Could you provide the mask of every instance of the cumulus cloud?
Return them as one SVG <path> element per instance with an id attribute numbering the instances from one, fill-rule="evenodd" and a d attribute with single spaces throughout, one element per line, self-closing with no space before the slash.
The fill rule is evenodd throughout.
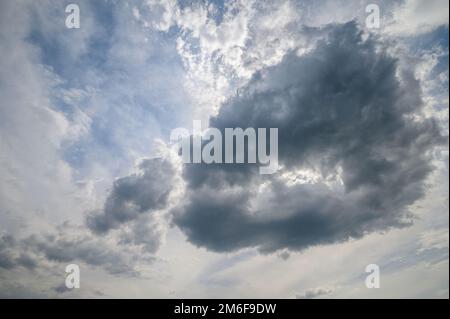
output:
<path id="1" fill-rule="evenodd" d="M 142 214 L 165 208 L 172 187 L 175 171 L 172 165 L 169 161 L 159 158 L 143 160 L 138 166 L 139 172 L 135 174 L 120 178 L 115 181 L 112 189 L 105 202 L 103 210 L 97 213 L 90 215 L 87 219 L 87 224 L 90 229 L 98 233 L 104 233 L 122 224 L 133 220 L 137 218 Z M 138 231 L 142 226 L 137 226 Z"/>
<path id="2" fill-rule="evenodd" d="M 226 127 L 277 127 L 279 131 L 279 160 L 284 170 L 273 176 L 260 176 L 253 165 L 185 165 L 183 173 L 187 183 L 187 198 L 174 212 L 174 221 L 194 244 L 216 251 L 230 251 L 247 247 L 255 247 L 268 252 L 282 249 L 301 250 L 314 245 L 338 242 L 361 237 L 370 232 L 408 225 L 411 221 L 408 207 L 423 195 L 426 177 L 431 170 L 429 152 L 433 147 L 446 143 L 434 119 L 421 116 L 422 103 L 418 81 L 413 77 L 412 70 L 401 69 L 395 58 L 387 54 L 381 43 L 371 36 L 365 39 L 355 22 L 333 26 L 327 37 L 317 42 L 316 48 L 307 54 L 299 56 L 294 52 L 288 53 L 279 64 L 256 73 L 248 85 L 235 97 L 223 104 L 217 116 L 211 119 L 210 125 L 222 130 Z M 318 182 L 288 183 L 286 176 L 297 177 L 310 172 L 316 173 L 321 177 Z"/>

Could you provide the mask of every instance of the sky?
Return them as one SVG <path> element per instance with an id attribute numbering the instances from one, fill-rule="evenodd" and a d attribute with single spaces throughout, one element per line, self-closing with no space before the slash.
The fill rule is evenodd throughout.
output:
<path id="1" fill-rule="evenodd" d="M 226 1 L 0 0 L 0 298 L 449 298 L 449 181 L 448 0 L 373 1 L 323 0 Z M 279 171 L 263 176 L 253 164 L 183 164 L 176 144 L 169 139 L 173 129 L 182 127 L 192 130 L 194 120 L 202 121 L 203 128 L 278 128 Z M 80 270 L 80 288 L 66 288 L 66 265 L 77 264 Z M 73 3 L 80 8 L 80 28 L 68 28 L 66 7 Z M 379 265 L 380 288 L 366 287 L 367 265 Z M 379 26 L 370 25 L 372 11 L 365 11 L 371 3 L 379 9 Z"/>

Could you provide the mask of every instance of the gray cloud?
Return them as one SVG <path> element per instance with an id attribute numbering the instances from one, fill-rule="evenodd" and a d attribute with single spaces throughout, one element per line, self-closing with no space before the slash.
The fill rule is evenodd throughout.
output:
<path id="1" fill-rule="evenodd" d="M 210 126 L 222 129 L 226 127 L 277 127 L 279 131 L 279 160 L 285 171 L 295 175 L 298 169 L 315 171 L 325 179 L 342 180 L 343 185 L 331 187 L 322 182 L 289 185 L 280 175 L 260 176 L 253 165 L 185 165 L 183 174 L 187 184 L 187 198 L 174 212 L 173 222 L 182 229 L 192 243 L 216 251 L 230 251 L 247 247 L 257 247 L 265 253 L 282 249 L 301 250 L 310 246 L 338 242 L 361 237 L 370 232 L 408 225 L 412 222 L 408 207 L 423 195 L 426 177 L 431 170 L 429 150 L 448 142 L 441 135 L 434 119 L 425 119 L 420 115 L 422 104 L 419 82 L 413 78 L 413 70 L 400 69 L 397 59 L 388 55 L 381 42 L 371 36 L 365 40 L 355 22 L 331 27 L 327 37 L 319 41 L 313 51 L 301 57 L 291 52 L 277 65 L 258 72 L 240 94 L 223 104 L 218 115 L 211 120 Z"/>
<path id="2" fill-rule="evenodd" d="M 38 267 L 51 270 L 51 265 L 63 264 L 67 264 L 72 262 L 81 263 L 102 268 L 112 274 L 122 274 L 134 276 L 140 274 L 135 265 L 140 262 L 150 262 L 154 261 L 154 257 L 147 253 L 148 249 L 141 250 L 137 247 L 128 247 L 118 250 L 116 242 L 110 238 L 103 238 L 93 235 L 82 226 L 74 226 L 64 223 L 57 227 L 53 231 L 40 234 L 35 234 L 22 238 L 15 238 L 10 235 L 4 235 L 0 237 L 0 268 L 7 269 L 13 269 L 19 267 L 24 267 L 30 270 L 33 270 Z"/>
<path id="3" fill-rule="evenodd" d="M 27 252 L 21 249 L 21 243 L 16 240 L 13 236 L 9 235 L 0 235 L 0 268 L 5 269 L 10 269 L 22 266 L 26 268 L 31 270 L 35 268 L 37 264 L 33 257 Z"/>
<path id="4" fill-rule="evenodd" d="M 101 212 L 89 215 L 87 219 L 87 225 L 93 233 L 86 229 L 85 225 L 73 226 L 67 223 L 62 223 L 51 231 L 22 238 L 16 238 L 10 235 L 1 235 L 0 240 L 0 269 L 12 269 L 18 267 L 33 269 L 39 264 L 51 262 L 58 263 L 81 262 L 94 266 L 100 267 L 113 274 L 139 275 L 136 269 L 137 262 L 153 262 L 154 258 L 151 254 L 159 248 L 162 233 L 158 223 L 149 212 L 164 208 L 167 203 L 169 194 L 172 188 L 175 171 L 171 163 L 163 158 L 144 159 L 139 165 L 137 173 L 116 180 Z M 104 235 L 111 229 L 120 227 L 120 231 L 111 237 L 99 236 Z M 121 244 L 121 249 L 116 248 Z"/>
<path id="5" fill-rule="evenodd" d="M 325 296 L 330 294 L 333 293 L 334 289 L 333 288 L 329 288 L 319 287 L 317 288 L 309 289 L 302 293 L 296 296 L 297 299 L 311 299 L 316 298 L 321 296 Z"/>
<path id="6" fill-rule="evenodd" d="M 98 266 L 103 268 L 110 273 L 115 274 L 125 274 L 136 275 L 137 271 L 134 268 L 135 261 L 133 255 L 127 254 L 127 252 L 120 251 L 95 238 L 84 236 L 77 237 L 61 235 L 59 236 L 52 235 L 38 236 L 34 235 L 24 241 L 28 248 L 43 256 L 50 261 L 62 263 L 68 263 L 78 261 L 94 266 Z"/>
<path id="7" fill-rule="evenodd" d="M 11 248 L 15 245 L 15 241 L 13 237 L 4 235 L 0 237 L 0 268 L 6 269 L 10 269 L 14 267 L 16 263 L 15 259 L 11 251 Z"/>
<path id="8" fill-rule="evenodd" d="M 141 216 L 141 217 L 132 222 L 129 226 L 122 230 L 120 236 L 119 243 L 123 245 L 141 245 L 144 251 L 150 253 L 155 253 L 158 249 L 160 245 L 162 233 L 158 223 L 151 220 L 151 218 L 147 218 L 147 216 Z"/>
<path id="9" fill-rule="evenodd" d="M 175 172 L 172 165 L 169 161 L 157 158 L 143 160 L 139 166 L 140 173 L 124 177 L 116 180 L 101 212 L 97 212 L 87 217 L 87 226 L 96 233 L 104 233 L 122 224 L 136 219 L 144 213 L 164 208 L 166 206 L 168 197 L 173 185 L 172 185 Z"/>
<path id="10" fill-rule="evenodd" d="M 100 267 L 113 274 L 139 275 L 136 265 L 141 262 L 153 262 L 155 258 L 151 254 L 157 251 L 160 245 L 162 233 L 157 220 L 151 215 L 145 213 L 164 208 L 167 202 L 172 185 L 175 172 L 171 163 L 162 159 L 156 158 L 143 160 L 139 165 L 137 173 L 116 180 L 101 212 L 89 215 L 87 219 L 87 225 L 93 233 L 86 229 L 85 225 L 73 226 L 67 223 L 62 223 L 51 231 L 20 238 L 9 235 L 1 235 L 0 240 L 0 268 L 7 270 L 22 267 L 32 270 L 39 265 L 54 263 L 82 262 L 89 265 Z M 120 227 L 119 233 L 105 237 L 106 233 L 111 229 Z"/>

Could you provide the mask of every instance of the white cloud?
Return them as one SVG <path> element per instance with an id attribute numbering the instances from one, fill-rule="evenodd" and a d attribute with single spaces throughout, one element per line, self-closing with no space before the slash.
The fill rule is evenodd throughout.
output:
<path id="1" fill-rule="evenodd" d="M 449 2 L 446 0 L 431 0 L 427 1 L 417 0 L 406 0 L 393 7 L 392 20 L 389 24 L 386 29 L 387 32 L 395 35 L 404 36 L 416 36 L 420 34 L 429 32 L 438 27 L 444 25 L 448 26 L 449 16 Z"/>

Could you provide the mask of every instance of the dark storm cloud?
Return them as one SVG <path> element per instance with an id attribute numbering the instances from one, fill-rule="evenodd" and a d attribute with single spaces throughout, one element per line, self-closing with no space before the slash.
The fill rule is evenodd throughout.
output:
<path id="1" fill-rule="evenodd" d="M 145 160 L 138 166 L 142 174 L 135 174 L 118 179 L 114 183 L 113 188 L 106 201 L 103 210 L 99 213 L 94 213 L 88 217 L 87 222 L 90 229 L 98 233 L 103 233 L 124 223 L 137 219 L 141 214 L 155 210 L 161 209 L 165 207 L 172 185 L 173 179 L 175 172 L 171 163 L 162 159 L 155 158 Z"/>
<path id="2" fill-rule="evenodd" d="M 218 115 L 211 120 L 210 126 L 222 129 L 226 127 L 279 128 L 279 160 L 285 172 L 297 169 L 309 169 L 320 173 L 325 178 L 332 178 L 339 173 L 344 184 L 342 188 L 331 188 L 322 183 L 289 185 L 278 175 L 260 176 L 252 165 L 185 165 L 183 174 L 187 184 L 187 198 L 174 212 L 174 223 L 182 229 L 192 243 L 216 251 L 230 251 L 246 247 L 257 247 L 262 251 L 270 252 L 281 249 L 301 250 L 310 246 L 338 242 L 360 237 L 370 232 L 408 225 L 408 207 L 423 195 L 426 177 L 431 170 L 429 152 L 434 146 L 446 143 L 433 119 L 419 119 L 413 115 L 419 113 L 422 105 L 419 84 L 414 78 L 412 70 L 401 70 L 397 60 L 387 54 L 379 42 L 371 37 L 364 39 L 356 24 L 352 22 L 333 27 L 327 37 L 319 42 L 312 52 L 300 57 L 289 52 L 279 64 L 257 73 L 241 93 L 222 105 Z M 264 182 L 264 190 L 257 190 Z"/>

